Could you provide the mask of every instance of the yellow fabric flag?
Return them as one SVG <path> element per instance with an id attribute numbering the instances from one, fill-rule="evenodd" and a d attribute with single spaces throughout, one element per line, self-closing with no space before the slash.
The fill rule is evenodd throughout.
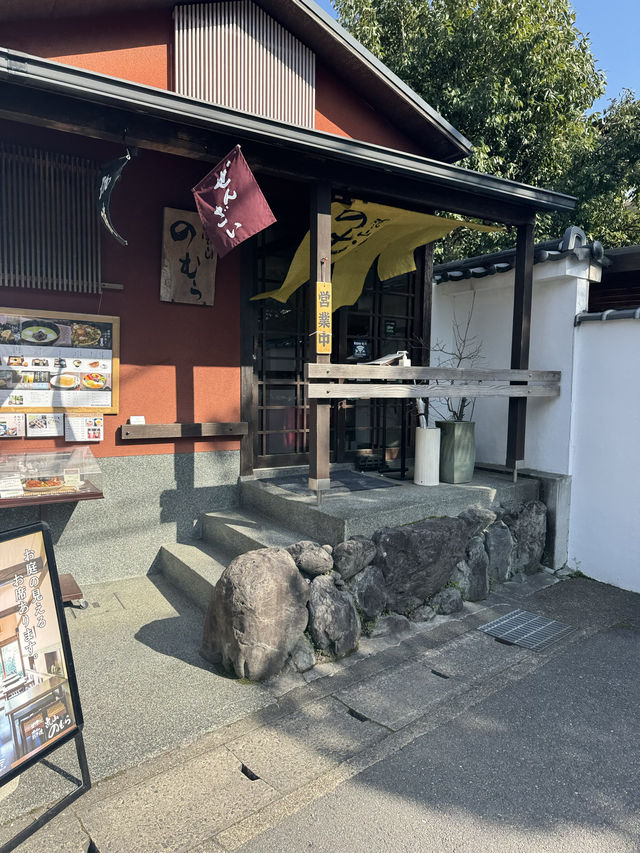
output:
<path id="1" fill-rule="evenodd" d="M 487 232 L 503 230 L 499 227 L 480 225 L 464 221 L 410 211 L 385 205 L 355 200 L 350 206 L 340 202 L 332 202 L 332 245 L 331 252 L 333 295 L 333 310 L 356 303 L 362 291 L 368 271 L 377 257 L 379 278 L 383 281 L 415 270 L 414 249 L 444 236 L 461 227 Z M 303 284 L 309 280 L 310 252 L 310 236 L 308 232 L 297 249 L 284 282 L 280 288 L 254 296 L 253 300 L 272 298 L 283 303 Z"/>

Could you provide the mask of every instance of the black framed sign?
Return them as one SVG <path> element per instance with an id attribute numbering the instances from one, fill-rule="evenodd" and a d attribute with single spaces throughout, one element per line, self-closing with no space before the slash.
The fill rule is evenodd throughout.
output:
<path id="1" fill-rule="evenodd" d="M 0 534 L 0 689 L 5 704 L 0 716 L 0 784 L 10 780 L 73 737 L 83 727 L 83 720 L 49 528 L 45 523 L 39 523 Z"/>
<path id="2" fill-rule="evenodd" d="M 4 701 L 0 713 L 0 785 L 11 780 L 70 740 L 75 738 L 83 783 L 23 831 L 0 851 L 11 850 L 91 786 L 82 737 L 83 719 L 50 531 L 47 523 L 42 522 L 0 533 L 0 698 Z"/>

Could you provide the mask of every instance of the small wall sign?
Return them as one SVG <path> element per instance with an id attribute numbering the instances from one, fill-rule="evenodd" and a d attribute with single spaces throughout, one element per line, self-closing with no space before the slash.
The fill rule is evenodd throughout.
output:
<path id="1" fill-rule="evenodd" d="M 331 282 L 316 282 L 316 354 L 330 354 L 332 347 L 332 287 Z"/>
<path id="2" fill-rule="evenodd" d="M 196 212 L 165 208 L 164 213 L 162 260 L 160 290 L 160 301 L 213 306 L 214 301 L 217 255 L 204 231 L 200 218 Z"/>
<path id="3" fill-rule="evenodd" d="M 364 340 L 353 340 L 353 359 L 367 359 L 369 356 L 369 342 Z"/>

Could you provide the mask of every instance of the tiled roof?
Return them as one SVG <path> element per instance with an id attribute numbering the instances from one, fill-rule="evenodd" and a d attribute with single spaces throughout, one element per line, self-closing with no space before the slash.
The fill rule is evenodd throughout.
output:
<path id="1" fill-rule="evenodd" d="M 514 248 L 489 254 L 450 262 L 434 266 L 434 283 L 439 284 L 450 281 L 459 281 L 471 278 L 481 278 L 509 271 L 514 267 L 516 250 Z M 590 259 L 604 265 L 608 264 L 602 244 L 598 241 L 589 242 L 584 232 L 576 226 L 570 226 L 565 232 L 563 237 L 538 243 L 534 248 L 534 264 L 557 261 L 571 255 L 583 260 Z"/>

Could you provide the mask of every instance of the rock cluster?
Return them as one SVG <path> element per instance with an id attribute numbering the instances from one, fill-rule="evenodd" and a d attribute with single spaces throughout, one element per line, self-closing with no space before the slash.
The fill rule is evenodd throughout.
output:
<path id="1" fill-rule="evenodd" d="M 201 655 L 240 677 L 261 681 L 281 671 L 286 664 L 303 673 L 314 665 L 316 652 L 339 659 L 357 649 L 363 627 L 372 637 L 390 633 L 398 637 L 415 629 L 415 624 L 461 611 L 464 601 L 477 601 L 486 598 L 492 585 L 539 570 L 546 537 L 546 506 L 535 500 L 516 510 L 470 508 L 456 517 L 431 518 L 403 527 L 381 528 L 369 539 L 359 536 L 332 547 L 304 540 L 283 548 L 268 548 L 249 552 L 235 559 L 222 574 L 214 590 L 206 618 Z"/>

